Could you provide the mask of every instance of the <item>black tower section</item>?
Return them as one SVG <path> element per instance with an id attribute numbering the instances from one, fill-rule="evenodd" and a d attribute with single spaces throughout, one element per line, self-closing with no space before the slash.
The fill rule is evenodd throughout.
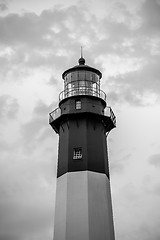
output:
<path id="1" fill-rule="evenodd" d="M 109 179 L 108 159 L 106 135 L 108 132 L 116 126 L 116 119 L 111 107 L 108 107 L 106 103 L 106 95 L 100 88 L 100 80 L 102 76 L 101 72 L 98 70 L 89 66 L 85 65 L 85 59 L 81 57 L 79 60 L 79 65 L 76 66 L 67 70 L 61 75 L 64 80 L 64 91 L 61 92 L 59 96 L 59 107 L 49 114 L 49 122 L 52 127 L 59 136 L 58 168 L 57 177 L 58 177 L 68 172 L 81 171 L 87 170 L 106 174 Z"/>

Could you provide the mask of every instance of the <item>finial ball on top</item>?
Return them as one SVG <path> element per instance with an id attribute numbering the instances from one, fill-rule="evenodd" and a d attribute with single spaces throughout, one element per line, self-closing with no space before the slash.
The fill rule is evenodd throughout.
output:
<path id="1" fill-rule="evenodd" d="M 85 59 L 82 57 L 81 57 L 78 62 L 79 62 L 79 65 L 85 65 Z"/>

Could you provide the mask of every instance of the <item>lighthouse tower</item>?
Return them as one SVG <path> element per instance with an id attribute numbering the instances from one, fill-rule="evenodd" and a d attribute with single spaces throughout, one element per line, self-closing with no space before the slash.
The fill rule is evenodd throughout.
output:
<path id="1" fill-rule="evenodd" d="M 56 199 L 55 211 L 54 234 L 54 240 L 114 240 L 114 231 L 112 210 L 108 161 L 107 144 L 106 138 L 109 132 L 115 127 L 116 123 L 115 116 L 111 108 L 107 106 L 106 99 L 106 95 L 100 88 L 100 79 L 103 77 L 100 71 L 85 64 L 85 60 L 82 56 L 78 62 L 79 64 L 65 71 L 62 75 L 64 82 L 64 89 L 59 96 L 59 107 L 49 114 L 49 123 L 54 130 L 59 136 L 58 161 Z"/>

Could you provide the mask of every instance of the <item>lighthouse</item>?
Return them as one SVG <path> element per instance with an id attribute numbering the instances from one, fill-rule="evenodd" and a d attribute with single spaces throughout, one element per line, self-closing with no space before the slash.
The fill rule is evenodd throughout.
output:
<path id="1" fill-rule="evenodd" d="M 77 65 L 64 71 L 62 78 L 64 82 L 64 89 L 59 95 L 59 106 L 49 114 L 49 123 L 53 129 L 59 136 L 58 159 L 56 194 L 55 213 L 54 226 L 54 240 L 114 240 L 114 229 L 110 185 L 110 181 L 108 161 L 107 142 L 107 137 L 109 132 L 116 127 L 116 118 L 111 108 L 107 105 L 105 92 L 101 90 L 100 85 L 102 74 L 98 69 L 91 67 L 85 64 L 85 59 L 81 56 Z"/>

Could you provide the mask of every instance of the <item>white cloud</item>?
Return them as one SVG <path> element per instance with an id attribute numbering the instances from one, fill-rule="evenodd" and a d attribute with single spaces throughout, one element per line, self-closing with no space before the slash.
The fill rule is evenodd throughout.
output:
<path id="1" fill-rule="evenodd" d="M 139 70 L 143 68 L 144 62 L 142 59 L 133 57 L 132 59 L 130 56 L 121 56 L 114 54 L 108 54 L 106 55 L 100 56 L 96 58 L 96 63 L 100 62 L 103 68 L 105 69 L 104 74 L 104 75 L 106 78 L 111 77 L 115 77 L 121 75 L 121 76 L 131 72 L 134 72 Z"/>

